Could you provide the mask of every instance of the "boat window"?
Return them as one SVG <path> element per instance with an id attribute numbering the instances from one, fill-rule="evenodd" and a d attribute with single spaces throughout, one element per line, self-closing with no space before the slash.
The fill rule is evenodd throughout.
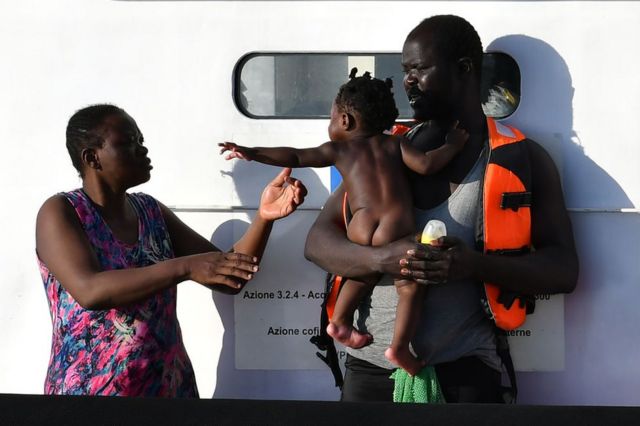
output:
<path id="1" fill-rule="evenodd" d="M 339 87 L 348 80 L 349 71 L 354 67 L 358 67 L 358 76 L 368 70 L 375 78 L 392 78 L 396 102 L 399 112 L 399 119 L 412 119 L 412 112 L 402 86 L 403 74 L 400 64 L 402 56 L 398 53 L 251 53 L 241 58 L 235 68 L 233 78 L 233 95 L 236 106 L 246 116 L 257 119 L 303 119 L 328 118 L 333 100 Z M 515 60 L 503 53 L 486 53 L 483 62 L 483 77 L 481 86 L 483 105 L 486 114 L 498 118 L 503 118 L 513 113 L 518 106 L 520 95 L 520 73 Z"/>

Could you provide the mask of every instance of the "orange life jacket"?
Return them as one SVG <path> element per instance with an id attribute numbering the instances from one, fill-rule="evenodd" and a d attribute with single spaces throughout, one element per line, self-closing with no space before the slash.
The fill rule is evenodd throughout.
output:
<path id="1" fill-rule="evenodd" d="M 484 177 L 482 211 L 479 217 L 478 228 L 480 232 L 476 241 L 485 254 L 509 255 L 526 253 L 531 249 L 531 167 L 528 150 L 525 144 L 519 143 L 525 140 L 525 136 L 517 129 L 498 123 L 491 118 L 487 118 L 490 151 Z M 503 291 L 497 286 L 490 283 L 484 283 L 485 294 L 482 301 L 486 312 L 499 328 L 506 330 L 512 330 L 519 327 L 525 322 L 526 314 L 532 311 L 532 300 L 521 297 L 513 293 Z"/>

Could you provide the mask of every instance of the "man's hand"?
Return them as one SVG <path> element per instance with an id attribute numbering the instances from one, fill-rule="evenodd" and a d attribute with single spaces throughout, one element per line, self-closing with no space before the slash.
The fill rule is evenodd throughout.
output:
<path id="1" fill-rule="evenodd" d="M 407 257 L 407 252 L 413 250 L 419 249 L 421 245 L 416 242 L 416 238 L 413 234 L 380 247 L 378 249 L 379 254 L 375 260 L 375 262 L 378 266 L 378 273 L 387 274 L 391 275 L 395 278 L 403 278 L 401 271 L 403 269 L 401 261 Z"/>
<path id="2" fill-rule="evenodd" d="M 471 249 L 461 240 L 455 237 L 440 237 L 435 244 L 429 245 L 418 244 L 416 248 L 407 251 L 407 256 L 400 260 L 401 270 L 401 275 L 422 284 L 442 284 L 447 282 L 468 279 L 474 275 L 475 260 L 479 254 Z"/>
<path id="3" fill-rule="evenodd" d="M 294 211 L 302 204 L 307 193 L 307 190 L 303 183 L 297 179 L 291 177 L 291 168 L 284 168 L 265 188 L 262 194 L 258 213 L 263 219 L 271 221 L 286 217 Z"/>
<path id="4" fill-rule="evenodd" d="M 221 147 L 220 153 L 221 155 L 226 152 L 229 152 L 225 157 L 226 160 L 230 160 L 236 158 L 251 161 L 254 159 L 254 153 L 252 148 L 241 146 L 231 142 L 224 142 L 217 145 Z"/>

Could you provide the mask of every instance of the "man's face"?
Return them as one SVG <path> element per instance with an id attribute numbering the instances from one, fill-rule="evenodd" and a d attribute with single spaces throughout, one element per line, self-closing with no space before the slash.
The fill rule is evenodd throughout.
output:
<path id="1" fill-rule="evenodd" d="M 415 36 L 404 43 L 402 54 L 402 66 L 405 73 L 403 83 L 411 106 L 414 110 L 414 117 L 420 121 L 435 119 L 446 119 L 451 118 L 456 95 L 455 91 L 456 67 L 449 61 L 444 60 L 437 55 L 431 35 L 426 32 Z"/>

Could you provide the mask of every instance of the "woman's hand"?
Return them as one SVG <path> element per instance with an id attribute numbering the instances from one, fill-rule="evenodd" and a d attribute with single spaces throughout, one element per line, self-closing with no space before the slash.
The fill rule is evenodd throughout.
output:
<path id="1" fill-rule="evenodd" d="M 298 206 L 302 204 L 307 193 L 306 187 L 297 179 L 290 177 L 291 172 L 291 168 L 284 168 L 265 188 L 262 194 L 258 213 L 262 219 L 271 221 L 283 218 L 295 211 Z"/>
<path id="2" fill-rule="evenodd" d="M 415 281 L 421 284 L 441 284 L 451 281 L 463 280 L 474 276 L 474 263 L 479 253 L 472 250 L 461 240 L 455 237 L 442 237 L 437 240 L 437 244 L 429 245 L 417 244 L 415 248 L 407 251 L 407 256 L 400 260 L 401 270 L 401 276 Z"/>
<path id="3" fill-rule="evenodd" d="M 225 286 L 215 289 L 233 293 L 239 291 L 247 281 L 251 279 L 258 270 L 257 257 L 238 253 L 209 252 L 185 257 L 187 271 L 186 275 L 188 279 L 195 281 L 206 286 Z"/>

